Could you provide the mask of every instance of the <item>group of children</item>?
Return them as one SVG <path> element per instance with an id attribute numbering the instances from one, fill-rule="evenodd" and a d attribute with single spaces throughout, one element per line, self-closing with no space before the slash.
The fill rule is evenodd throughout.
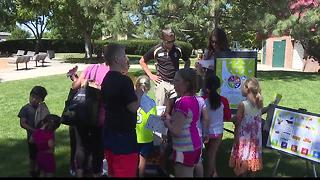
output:
<path id="1" fill-rule="evenodd" d="M 204 177 L 218 177 L 216 162 L 216 157 L 219 146 L 222 140 L 223 130 L 223 121 L 232 121 L 235 125 L 235 136 L 230 158 L 229 166 L 234 169 L 234 173 L 238 176 L 254 175 L 257 171 L 262 169 L 262 150 L 261 127 L 261 111 L 263 106 L 260 85 L 256 78 L 249 78 L 242 84 L 242 95 L 247 99 L 240 103 L 236 115 L 231 118 L 231 112 L 228 101 L 225 97 L 219 95 L 218 90 L 220 86 L 220 79 L 211 71 L 206 71 L 202 91 L 204 96 L 197 96 L 198 91 L 197 86 L 196 71 L 191 68 L 178 70 L 174 79 L 174 85 L 177 96 L 173 103 L 167 103 L 167 109 L 161 117 L 169 131 L 172 143 L 172 159 L 174 162 L 174 176 L 179 177 Z M 205 150 L 208 160 L 205 167 L 203 167 L 202 160 L 203 149 Z M 140 127 L 140 131 L 150 131 Z M 143 151 L 139 154 L 144 156 Z M 145 165 L 145 160 L 141 161 Z"/>
<path id="2" fill-rule="evenodd" d="M 231 118 L 231 113 L 227 99 L 219 94 L 220 80 L 213 72 L 209 70 L 205 72 L 202 90 L 203 96 L 198 96 L 199 89 L 197 81 L 197 71 L 191 68 L 185 68 L 177 71 L 175 75 L 173 83 L 177 97 L 173 100 L 167 101 L 165 112 L 161 115 L 161 119 L 168 130 L 168 138 L 171 139 L 172 157 L 174 169 L 174 175 L 177 177 L 193 177 L 195 173 L 199 176 L 214 177 L 218 176 L 216 161 L 217 152 L 222 140 L 224 121 L 231 121 L 235 123 L 234 142 L 232 148 L 229 165 L 234 171 L 236 175 L 247 175 L 248 172 L 253 175 L 257 171 L 262 169 L 262 151 L 261 128 L 261 112 L 263 105 L 261 90 L 259 83 L 256 78 L 248 78 L 242 85 L 242 95 L 247 99 L 239 104 L 237 112 L 235 116 Z M 28 142 L 30 163 L 31 167 L 30 172 L 33 177 L 38 176 L 40 171 L 42 176 L 52 176 L 55 170 L 54 149 L 55 142 L 54 131 L 60 126 L 60 117 L 49 113 L 44 102 L 47 92 L 45 88 L 40 86 L 35 86 L 30 93 L 29 103 L 22 107 L 18 115 L 21 127 L 27 130 L 27 138 Z M 143 96 L 146 96 L 151 86 L 149 76 L 142 76 L 137 79 L 135 86 L 135 90 L 139 89 L 142 93 L 139 97 L 140 108 L 137 110 L 136 135 L 138 145 L 139 163 L 137 167 L 137 171 L 140 177 L 144 176 L 147 157 L 153 152 L 153 143 L 154 139 L 153 132 L 145 127 L 147 121 L 150 114 L 156 114 L 156 106 L 154 102 L 151 109 L 145 110 L 142 103 Z M 208 160 L 206 167 L 202 167 L 202 162 L 201 157 L 203 153 L 203 149 L 205 149 Z M 114 158 L 121 157 L 116 153 L 112 152 L 113 145 L 109 144 L 110 148 L 108 152 Z M 125 64 L 125 59 L 121 59 L 121 64 Z M 109 138 L 115 135 L 109 134 Z M 107 88 L 105 93 L 108 93 Z M 44 113 L 47 114 L 39 116 Z"/>
<path id="3" fill-rule="evenodd" d="M 230 159 L 229 165 L 233 168 L 236 175 L 246 175 L 247 172 L 253 173 L 262 169 L 261 110 L 263 106 L 260 86 L 258 81 L 254 78 L 250 78 L 245 81 L 242 87 L 242 95 L 246 97 L 246 100 L 240 103 L 236 115 L 232 119 L 230 109 L 226 98 L 218 94 L 218 89 L 220 86 L 220 81 L 218 77 L 212 73 L 208 72 L 205 76 L 203 91 L 204 96 L 197 96 L 196 72 L 192 69 L 181 69 L 176 74 L 174 81 L 175 89 L 178 96 L 170 110 L 165 112 L 161 117 L 169 131 L 172 138 L 172 142 L 174 166 L 174 173 L 176 177 L 185 176 L 194 177 L 194 171 L 200 172 L 200 176 L 217 177 L 216 156 L 222 139 L 223 131 L 223 122 L 233 120 L 235 127 L 235 136 Z M 54 131 L 60 126 L 60 117 L 56 115 L 48 113 L 45 118 L 36 123 L 35 117 L 39 108 L 44 105 L 44 100 L 47 94 L 46 89 L 40 86 L 35 86 L 30 93 L 29 103 L 22 107 L 19 113 L 21 127 L 27 130 L 27 137 L 31 167 L 30 172 L 33 177 L 37 176 L 41 172 L 41 176 L 52 176 L 55 170 L 54 148 L 55 142 Z M 140 177 L 144 176 L 147 158 L 153 152 L 153 132 L 144 127 L 150 114 L 156 114 L 156 107 L 155 103 L 153 108 L 146 113 L 139 107 L 136 129 L 139 151 L 139 160 L 138 173 Z M 137 77 L 135 88 L 142 88 L 145 97 L 150 89 L 150 79 L 146 76 Z M 203 168 L 201 158 L 204 146 L 208 160 L 207 166 Z"/>
<path id="4" fill-rule="evenodd" d="M 27 140 L 29 152 L 30 168 L 30 175 L 33 177 L 53 177 L 56 167 L 54 152 L 55 142 L 55 131 L 60 125 L 60 117 L 54 114 L 50 114 L 44 102 L 47 92 L 45 88 L 41 86 L 36 86 L 31 89 L 28 103 L 22 107 L 18 115 L 20 119 L 20 126 L 27 130 Z"/>

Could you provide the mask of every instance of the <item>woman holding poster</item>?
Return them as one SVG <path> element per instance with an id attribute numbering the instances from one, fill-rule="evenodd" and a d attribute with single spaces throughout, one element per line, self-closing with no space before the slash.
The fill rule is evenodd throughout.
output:
<path id="1" fill-rule="evenodd" d="M 223 30 L 219 28 L 215 28 L 210 34 L 209 37 L 207 49 L 204 52 L 202 59 L 198 59 L 201 61 L 197 62 L 196 62 L 195 66 L 197 70 L 200 75 L 204 76 L 204 72 L 209 68 L 213 70 L 214 70 L 214 56 L 220 52 L 229 51 L 230 51 L 226 34 Z"/>

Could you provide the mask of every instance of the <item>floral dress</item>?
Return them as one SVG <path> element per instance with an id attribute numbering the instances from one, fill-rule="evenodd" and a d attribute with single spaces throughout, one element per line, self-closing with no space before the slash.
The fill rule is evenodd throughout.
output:
<path id="1" fill-rule="evenodd" d="M 234 169 L 234 173 L 238 176 L 248 171 L 252 171 L 252 172 L 260 170 L 263 168 L 262 161 L 262 146 L 261 123 L 261 110 L 254 106 L 247 100 L 243 101 L 244 107 L 244 116 L 241 121 L 238 133 L 239 133 L 239 144 L 234 143 L 232 148 L 231 155 L 229 162 L 229 166 Z"/>

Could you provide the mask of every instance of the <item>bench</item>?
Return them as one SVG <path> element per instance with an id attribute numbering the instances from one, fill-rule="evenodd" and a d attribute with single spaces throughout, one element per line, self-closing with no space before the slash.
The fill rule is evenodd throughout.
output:
<path id="1" fill-rule="evenodd" d="M 25 55 L 21 56 L 17 56 L 15 60 L 17 70 L 19 70 L 18 65 L 20 63 L 25 63 L 26 67 L 25 69 L 28 69 L 27 64 L 33 56 L 30 56 Z"/>
<path id="2" fill-rule="evenodd" d="M 24 63 L 26 64 L 26 68 L 24 69 L 28 69 L 27 64 L 34 56 L 35 52 L 31 51 L 27 51 L 27 54 L 25 55 L 18 55 L 20 54 L 24 54 L 25 51 L 21 50 L 18 50 L 18 51 L 15 57 L 15 62 L 17 70 L 19 70 L 18 65 L 20 63 Z"/>
<path id="3" fill-rule="evenodd" d="M 42 67 L 44 67 L 44 63 L 46 58 L 48 55 L 47 53 L 38 53 L 40 54 L 36 54 L 33 59 L 36 63 L 36 67 L 38 67 L 37 63 L 41 61 L 42 65 Z"/>
<path id="4" fill-rule="evenodd" d="M 15 53 L 14 56 L 22 56 L 26 53 L 25 52 L 24 50 L 18 50 L 16 55 Z"/>

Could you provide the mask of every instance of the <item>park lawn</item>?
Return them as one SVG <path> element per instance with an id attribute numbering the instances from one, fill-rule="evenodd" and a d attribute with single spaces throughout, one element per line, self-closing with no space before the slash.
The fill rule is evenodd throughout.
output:
<path id="1" fill-rule="evenodd" d="M 51 113 L 61 115 L 64 106 L 64 102 L 71 84 L 70 80 L 63 75 L 48 76 L 30 79 L 13 81 L 0 83 L 0 107 L 1 111 L 0 116 L 0 120 L 1 124 L 0 129 L 0 177 L 28 177 L 28 153 L 26 141 L 26 132 L 20 127 L 17 115 L 21 107 L 28 102 L 29 93 L 32 87 L 36 85 L 41 85 L 47 88 L 48 94 L 46 101 Z M 284 95 L 280 105 L 292 108 L 304 108 L 313 113 L 320 113 L 319 104 L 319 97 L 316 95 L 320 86 L 320 75 L 310 73 L 288 72 L 258 72 L 258 78 L 261 83 L 263 96 L 266 104 L 272 100 L 276 92 Z M 69 177 L 68 170 L 70 156 L 69 151 L 69 143 L 68 126 L 61 125 L 56 134 L 56 142 L 57 140 L 56 153 L 57 167 L 56 176 L 61 177 Z M 219 149 L 217 163 L 220 176 L 227 177 L 235 176 L 228 166 L 228 161 L 230 154 L 233 138 L 233 134 L 225 131 L 220 151 Z M 305 175 L 305 161 L 294 157 L 284 157 L 280 163 L 278 176 L 301 177 Z M 272 175 L 272 168 L 277 159 L 277 152 L 269 149 L 265 149 L 263 158 L 264 162 L 264 170 L 258 173 L 258 176 L 266 177 Z M 130 75 L 136 77 L 144 73 L 140 70 L 134 69 L 130 71 Z M 233 130 L 233 123 L 225 123 L 226 128 Z M 149 96 L 154 97 L 153 89 Z"/>

